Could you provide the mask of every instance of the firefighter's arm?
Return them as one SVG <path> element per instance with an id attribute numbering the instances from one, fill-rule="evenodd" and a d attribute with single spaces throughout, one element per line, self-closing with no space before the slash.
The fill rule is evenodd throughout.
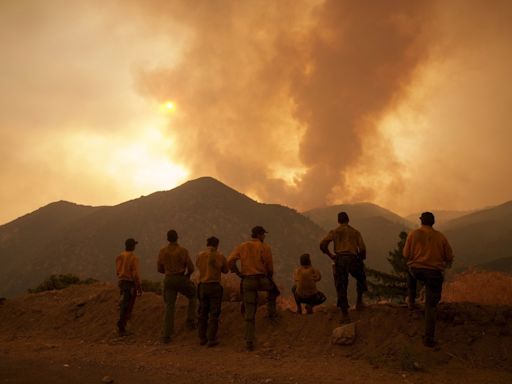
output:
<path id="1" fill-rule="evenodd" d="M 330 232 L 320 243 L 320 249 L 323 253 L 327 255 L 333 260 L 335 259 L 335 255 L 330 252 L 329 247 L 330 242 L 333 241 L 331 234 Z"/>

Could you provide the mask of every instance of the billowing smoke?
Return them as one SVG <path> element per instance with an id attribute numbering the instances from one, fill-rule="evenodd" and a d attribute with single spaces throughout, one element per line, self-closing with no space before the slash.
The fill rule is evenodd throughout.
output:
<path id="1" fill-rule="evenodd" d="M 0 43 L 2 47 L 0 101 L 0 174 L 5 181 L 0 192 L 0 224 L 58 199 L 93 205 L 114 204 L 159 190 L 170 189 L 189 178 L 210 175 L 260 200 L 305 209 L 330 203 L 370 201 L 403 214 L 430 209 L 467 210 L 501 203 L 512 198 L 512 183 L 510 179 L 512 102 L 512 2 L 507 0 L 470 1 L 265 0 L 184 0 L 110 1 L 29 0 L 21 2 L 2 2 L 0 17 Z M 166 114 L 158 107 L 167 101 L 175 102 L 175 112 Z"/>
<path id="2" fill-rule="evenodd" d="M 213 175 L 242 190 L 253 194 L 266 201 L 284 202 L 298 208 L 309 208 L 335 200 L 345 192 L 345 172 L 362 161 L 364 137 L 378 135 L 376 124 L 387 111 L 400 101 L 416 70 L 429 52 L 423 32 L 429 18 L 429 10 L 419 3 L 410 1 L 370 2 L 327 0 L 315 4 L 297 1 L 260 2 L 218 1 L 196 2 L 194 6 L 165 2 L 151 4 L 152 11 L 187 30 L 188 43 L 180 62 L 172 68 L 160 68 L 144 72 L 139 81 L 141 91 L 162 101 L 169 99 L 176 102 L 178 110 L 169 127 L 179 148 L 178 157 L 197 175 Z M 394 157 L 390 150 L 385 156 Z"/>

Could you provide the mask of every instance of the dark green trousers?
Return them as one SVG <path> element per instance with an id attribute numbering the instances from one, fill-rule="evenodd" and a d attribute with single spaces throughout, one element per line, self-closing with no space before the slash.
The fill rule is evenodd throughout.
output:
<path id="1" fill-rule="evenodd" d="M 174 325 L 175 305 L 178 293 L 183 295 L 189 299 L 187 315 L 187 321 L 191 323 L 195 322 L 196 302 L 197 302 L 196 295 L 196 289 L 194 285 L 187 276 L 181 275 L 170 275 L 165 277 L 164 284 L 163 296 L 165 304 L 164 327 L 163 334 L 165 338 L 171 337 L 174 330 Z"/>
<path id="2" fill-rule="evenodd" d="M 217 335 L 219 318 L 221 313 L 221 309 L 223 289 L 220 283 L 214 283 L 200 283 L 198 288 L 199 304 L 198 335 L 201 341 L 214 341 Z"/>
<path id="3" fill-rule="evenodd" d="M 413 304 L 416 298 L 417 282 L 419 280 L 425 284 L 425 330 L 424 337 L 427 342 L 435 342 L 436 311 L 436 308 L 441 298 L 442 292 L 442 286 L 444 279 L 442 272 L 437 270 L 418 268 L 410 268 L 408 276 L 408 289 L 409 303 Z"/>
<path id="4" fill-rule="evenodd" d="M 132 281 L 124 280 L 120 280 L 118 283 L 120 290 L 121 299 L 120 304 L 120 316 L 117 325 L 120 332 L 124 332 L 126 327 L 127 321 L 130 319 L 136 296 L 136 292 L 135 283 Z"/>
<path id="5" fill-rule="evenodd" d="M 244 318 L 245 318 L 246 328 L 245 338 L 247 342 L 254 342 L 255 336 L 255 317 L 257 308 L 258 296 L 258 291 L 268 291 L 267 307 L 269 316 L 274 317 L 277 313 L 276 304 L 276 300 L 278 293 L 275 286 L 268 277 L 262 276 L 244 276 L 242 282 L 242 287 L 243 289 L 242 298 L 245 309 Z"/>
<path id="6" fill-rule="evenodd" d="M 355 254 L 337 254 L 335 264 L 335 283 L 337 294 L 337 306 L 345 313 L 347 312 L 349 307 L 347 294 L 349 273 L 357 280 L 357 291 L 358 301 L 362 300 L 363 293 L 367 291 L 367 286 L 366 277 L 363 260 L 359 259 Z"/>

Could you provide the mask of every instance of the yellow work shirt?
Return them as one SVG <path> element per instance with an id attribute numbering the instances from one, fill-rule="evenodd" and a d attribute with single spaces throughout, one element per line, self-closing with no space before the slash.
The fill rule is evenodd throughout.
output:
<path id="1" fill-rule="evenodd" d="M 327 246 L 332 240 L 334 244 L 334 252 L 338 254 L 339 253 L 347 253 L 358 254 L 366 250 L 366 248 L 362 237 L 359 231 L 347 224 L 340 224 L 338 227 L 330 231 L 322 241 L 321 244 L 327 243 Z"/>
<path id="2" fill-rule="evenodd" d="M 296 269 L 293 276 L 296 284 L 296 292 L 299 297 L 304 298 L 310 297 L 318 292 L 316 285 L 316 282 L 320 281 L 321 277 L 321 274 L 319 270 L 311 266 L 301 266 Z"/>
<path id="3" fill-rule="evenodd" d="M 186 270 L 189 275 L 194 271 L 194 266 L 189 256 L 188 250 L 175 243 L 169 243 L 168 245 L 160 250 L 158 257 L 157 266 L 158 272 L 163 273 L 166 275 L 184 275 Z"/>
<path id="4" fill-rule="evenodd" d="M 244 276 L 249 276 L 260 275 L 271 276 L 273 273 L 273 263 L 272 254 L 270 246 L 257 239 L 252 239 L 237 246 L 233 252 L 230 255 L 228 259 L 228 267 L 232 270 L 237 261 L 240 260 L 241 268 L 240 272 Z"/>
<path id="5" fill-rule="evenodd" d="M 117 256 L 115 261 L 116 267 L 116 273 L 119 280 L 123 280 L 132 281 L 138 286 L 140 286 L 140 282 L 139 261 L 138 257 L 131 251 L 125 251 Z"/>
<path id="6" fill-rule="evenodd" d="M 409 233 L 403 251 L 403 255 L 407 260 L 408 267 L 432 269 L 443 271 L 448 264 L 452 262 L 454 257 L 452 249 L 446 238 L 441 232 L 437 231 L 430 226 L 423 225 L 419 228 Z"/>
<path id="7" fill-rule="evenodd" d="M 221 273 L 228 273 L 228 269 L 227 262 L 226 258 L 213 247 L 208 247 L 208 249 L 198 254 L 196 262 L 200 275 L 199 280 L 202 283 L 221 282 Z"/>

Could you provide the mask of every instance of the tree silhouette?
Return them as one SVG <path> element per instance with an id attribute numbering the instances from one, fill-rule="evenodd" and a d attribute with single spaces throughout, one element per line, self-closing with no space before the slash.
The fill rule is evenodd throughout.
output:
<path id="1" fill-rule="evenodd" d="M 399 240 L 395 249 L 389 252 L 387 259 L 392 268 L 392 272 L 388 273 L 368 268 L 366 269 L 368 289 L 368 297 L 375 299 L 393 299 L 403 302 L 407 294 L 407 281 L 408 267 L 402 253 L 407 236 L 406 232 L 402 231 L 399 235 Z"/>

